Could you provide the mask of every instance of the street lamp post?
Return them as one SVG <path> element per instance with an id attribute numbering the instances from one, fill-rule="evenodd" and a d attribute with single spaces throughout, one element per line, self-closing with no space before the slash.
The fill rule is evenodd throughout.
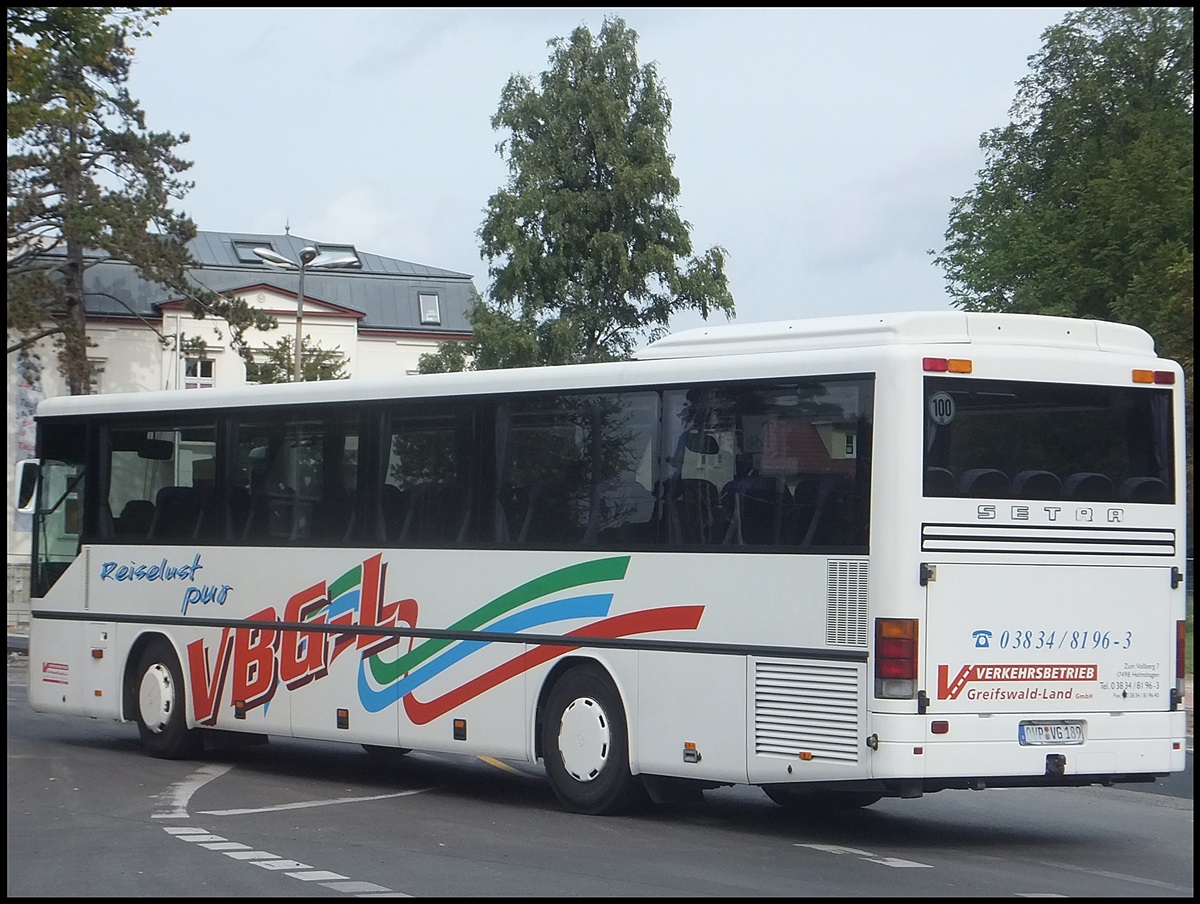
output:
<path id="1" fill-rule="evenodd" d="M 305 275 L 309 269 L 334 269 L 349 266 L 358 262 L 357 256 L 345 254 L 323 254 L 315 247 L 307 246 L 300 251 L 298 261 L 294 261 L 267 248 L 254 248 L 254 253 L 266 262 L 278 267 L 296 269 L 299 275 L 298 297 L 297 302 L 293 369 L 293 382 L 303 381 L 302 364 L 303 309 L 305 294 Z"/>

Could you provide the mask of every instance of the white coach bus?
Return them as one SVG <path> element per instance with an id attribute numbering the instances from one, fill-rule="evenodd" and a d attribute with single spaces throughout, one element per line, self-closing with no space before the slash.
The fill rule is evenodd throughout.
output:
<path id="1" fill-rule="evenodd" d="M 37 410 L 37 458 L 20 464 L 21 507 L 35 515 L 29 694 L 35 710 L 137 722 L 146 750 L 159 757 L 197 757 L 215 732 L 341 740 L 378 750 L 450 752 L 541 762 L 564 807 L 603 814 L 720 785 L 755 784 L 784 807 L 855 805 L 949 789 L 1145 782 L 1184 768 L 1185 478 L 1183 375 L 1178 364 L 1156 357 L 1150 336 L 1131 326 L 1074 319 L 945 311 L 712 327 L 677 333 L 618 363 L 195 391 L 53 398 Z"/>

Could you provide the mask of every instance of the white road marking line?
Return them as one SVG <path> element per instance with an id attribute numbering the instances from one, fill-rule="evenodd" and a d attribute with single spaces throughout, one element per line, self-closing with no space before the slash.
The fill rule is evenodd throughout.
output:
<path id="1" fill-rule="evenodd" d="M 893 857 L 882 856 L 858 849 L 832 845 L 810 844 L 797 843 L 793 846 L 807 848 L 836 855 L 845 854 L 852 854 L 863 860 L 894 868 L 935 868 L 930 864 L 926 864 Z"/>
<path id="2" fill-rule="evenodd" d="M 162 827 L 168 835 L 267 870 L 277 871 L 301 881 L 315 881 L 332 890 L 360 896 L 379 897 L 410 897 L 404 894 L 371 882 L 354 880 L 333 871 L 317 869 L 304 863 L 261 850 L 251 850 L 250 846 L 229 840 L 202 827 L 180 825 Z M 164 793 L 151 796 L 160 802 L 160 809 L 151 816 L 155 819 L 189 819 L 188 804 L 197 790 L 232 769 L 230 765 L 206 764 L 183 780 L 171 786 Z M 244 815 L 388 799 L 418 794 L 436 788 L 425 788 L 390 794 L 308 801 L 257 808 L 205 811 L 205 815 Z"/>
<path id="3" fill-rule="evenodd" d="M 243 808 L 219 810 L 199 811 L 200 815 L 214 815 L 223 816 L 244 815 L 300 809 L 387 799 L 413 795 L 436 789 L 432 788 L 425 788 L 389 794 L 321 800 L 304 801 L 287 804 L 274 805 L 257 808 Z"/>
<path id="4" fill-rule="evenodd" d="M 228 840 L 201 827 L 183 826 L 163 826 L 164 832 L 182 841 L 195 843 L 200 847 L 216 850 L 230 858 L 243 861 L 266 870 L 277 871 L 300 881 L 316 881 L 332 890 L 358 895 L 410 897 L 371 882 L 356 880 L 335 872 L 316 868 L 304 863 L 261 850 L 250 850 L 249 846 Z"/>
<path id="5" fill-rule="evenodd" d="M 198 789 L 232 769 L 232 765 L 206 764 L 182 781 L 171 786 L 162 794 L 153 797 L 163 802 L 164 808 L 152 814 L 152 819 L 189 818 L 187 807 L 191 797 Z"/>
<path id="6" fill-rule="evenodd" d="M 334 890 L 348 893 L 383 892 L 387 892 L 391 890 L 369 882 L 352 880 L 343 882 L 332 882 L 322 883 L 323 886 L 330 888 Z"/>
<path id="7" fill-rule="evenodd" d="M 224 851 L 225 856 L 240 860 L 273 859 L 279 859 L 278 855 L 260 850 L 253 850 L 249 851 Z"/>
<path id="8" fill-rule="evenodd" d="M 326 880 L 344 880 L 349 877 L 326 870 L 311 870 L 306 872 L 291 872 L 287 874 L 292 877 L 303 881 Z"/>

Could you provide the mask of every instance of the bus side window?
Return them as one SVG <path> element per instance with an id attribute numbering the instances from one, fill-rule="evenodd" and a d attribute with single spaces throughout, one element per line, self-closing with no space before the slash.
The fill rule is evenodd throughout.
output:
<path id="1" fill-rule="evenodd" d="M 471 490 L 454 484 L 424 483 L 413 487 L 409 492 L 409 503 L 399 538 L 400 543 L 415 545 L 453 545 L 464 541 L 470 522 Z"/>
<path id="2" fill-rule="evenodd" d="M 398 538 L 403 527 L 406 509 L 406 494 L 404 490 L 392 483 L 384 483 L 381 489 L 379 512 L 379 517 L 381 521 L 381 536 L 386 540 L 394 540 Z"/>
<path id="3" fill-rule="evenodd" d="M 674 482 L 667 495 L 667 520 L 668 542 L 672 544 L 697 545 L 721 544 L 724 540 L 729 523 L 716 486 L 706 478 L 680 478 Z"/>
<path id="4" fill-rule="evenodd" d="M 141 499 L 134 499 L 126 502 L 120 513 L 114 521 L 114 531 L 117 538 L 124 540 L 144 540 L 149 536 L 150 527 L 153 522 L 156 510 L 153 502 Z"/>
<path id="5" fill-rule="evenodd" d="M 154 540 L 193 540 L 198 531 L 205 501 L 205 494 L 200 488 L 187 486 L 170 486 L 162 488 L 158 491 L 154 505 L 154 517 L 149 527 L 149 537 Z"/>

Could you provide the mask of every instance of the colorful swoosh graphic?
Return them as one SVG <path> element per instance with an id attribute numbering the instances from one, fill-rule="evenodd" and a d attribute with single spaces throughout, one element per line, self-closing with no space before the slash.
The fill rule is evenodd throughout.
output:
<path id="1" fill-rule="evenodd" d="M 563 635 L 564 642 L 573 637 L 615 638 L 657 631 L 696 629 L 703 612 L 704 606 L 662 607 L 608 617 L 613 593 L 583 593 L 528 606 L 545 597 L 625 577 L 630 557 L 620 556 L 572 565 L 546 574 L 506 592 L 450 625 L 448 630 L 511 634 L 563 621 L 584 618 L 598 619 Z M 439 638 L 426 640 L 394 661 L 384 661 L 379 655 L 368 657 L 360 665 L 358 683 L 359 698 L 367 712 L 378 712 L 402 699 L 406 715 L 416 724 L 424 724 L 500 684 L 575 648 L 578 644 L 542 645 L 530 649 L 428 702 L 417 701 L 412 694 L 416 688 L 492 643 L 486 639 L 463 641 Z"/>

